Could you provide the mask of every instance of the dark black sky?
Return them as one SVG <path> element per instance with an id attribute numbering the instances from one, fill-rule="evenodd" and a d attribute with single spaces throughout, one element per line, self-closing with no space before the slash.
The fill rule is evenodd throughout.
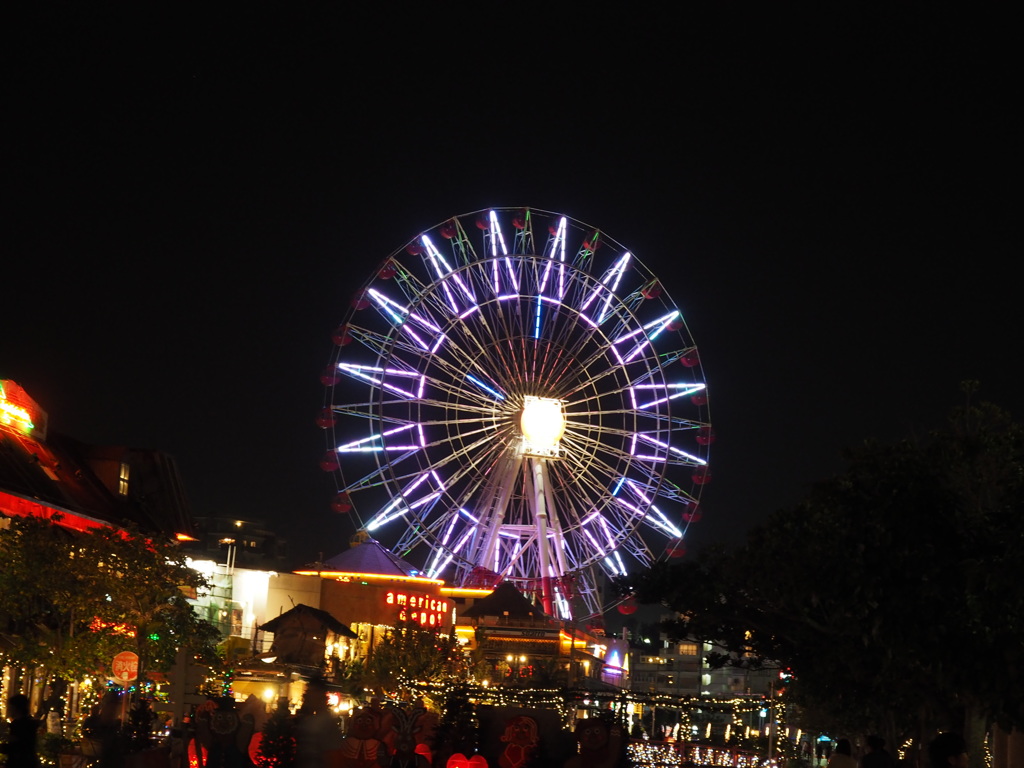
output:
<path id="1" fill-rule="evenodd" d="M 318 376 L 332 352 L 330 334 L 373 265 L 421 230 L 453 215 L 492 206 L 530 206 L 557 211 L 606 230 L 663 278 L 701 348 L 717 436 L 703 522 L 691 529 L 694 542 L 735 541 L 771 511 L 799 500 L 807 485 L 840 469 L 839 451 L 868 437 L 893 438 L 932 427 L 959 400 L 958 381 L 980 378 L 984 396 L 1022 414 L 1019 244 L 1019 214 L 1019 65 L 1003 38 L 1007 20 L 908 7 L 883 13 L 755 18 L 726 7 L 716 18 L 556 16 L 498 4 L 455 18 L 425 12 L 411 20 L 394 8 L 381 17 L 258 3 L 222 14 L 125 16 L 91 7 L 41 14 L 12 25 L 4 61 L 3 242 L 0 271 L 0 376 L 21 382 L 50 414 L 51 427 L 84 440 L 162 449 L 177 457 L 196 514 L 236 514 L 290 528 L 298 562 L 342 550 L 349 528 L 328 507 L 334 484 L 316 465 L 325 445 L 313 419 L 323 400 Z"/>

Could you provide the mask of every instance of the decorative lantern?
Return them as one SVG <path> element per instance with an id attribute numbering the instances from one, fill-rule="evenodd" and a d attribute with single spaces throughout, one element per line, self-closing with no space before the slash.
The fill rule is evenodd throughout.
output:
<path id="1" fill-rule="evenodd" d="M 353 508 L 349 494 L 345 492 L 339 492 L 331 503 L 331 508 L 338 513 L 347 513 Z"/>
<path id="2" fill-rule="evenodd" d="M 397 273 L 397 268 L 393 262 L 389 261 L 379 270 L 378 275 L 381 279 L 388 280 L 394 277 Z"/>
<path id="3" fill-rule="evenodd" d="M 323 471 L 328 472 L 332 472 L 339 469 L 340 465 L 336 451 L 327 451 L 320 461 L 320 466 Z"/>
<path id="4" fill-rule="evenodd" d="M 406 246 L 406 250 L 409 254 L 414 255 L 421 255 L 424 251 L 424 247 L 418 240 L 414 240 Z"/>
<path id="5" fill-rule="evenodd" d="M 629 598 L 618 605 L 617 609 L 620 614 L 626 615 L 630 615 L 636 612 L 638 607 L 635 598 Z"/>
<path id="6" fill-rule="evenodd" d="M 688 367 L 696 367 L 700 361 L 696 348 L 683 354 L 679 359 L 682 365 Z"/>
<path id="7" fill-rule="evenodd" d="M 441 225 L 440 232 L 443 237 L 447 239 L 452 239 L 457 233 L 457 226 L 453 220 Z"/>
<path id="8" fill-rule="evenodd" d="M 487 218 L 483 216 L 481 216 L 476 219 L 476 224 L 477 228 L 483 231 L 489 230 L 489 222 Z"/>

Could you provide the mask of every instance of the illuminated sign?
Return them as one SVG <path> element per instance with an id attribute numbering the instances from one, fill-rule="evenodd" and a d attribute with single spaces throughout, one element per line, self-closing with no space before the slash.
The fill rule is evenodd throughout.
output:
<path id="1" fill-rule="evenodd" d="M 45 439 L 45 431 L 46 415 L 16 382 L 8 380 L 0 380 L 0 429 L 4 428 L 12 431 Z"/>
<path id="2" fill-rule="evenodd" d="M 385 602 L 398 608 L 398 620 L 415 622 L 427 627 L 442 627 L 445 623 L 445 617 L 449 608 L 448 600 L 443 600 L 429 595 L 394 591 L 388 591 L 385 596 Z"/>

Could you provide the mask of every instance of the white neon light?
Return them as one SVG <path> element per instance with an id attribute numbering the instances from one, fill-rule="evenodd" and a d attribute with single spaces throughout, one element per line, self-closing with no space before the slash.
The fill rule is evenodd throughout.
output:
<path id="1" fill-rule="evenodd" d="M 433 244 L 427 235 L 423 235 L 421 239 L 440 279 L 445 280 L 443 284 L 452 304 L 453 311 L 458 312 L 447 286 L 446 277 L 451 276 L 470 304 L 476 304 L 476 297 L 458 274 L 453 274 L 452 268 Z"/>
<path id="2" fill-rule="evenodd" d="M 633 389 L 664 389 L 669 390 L 674 389 L 679 390 L 668 396 L 648 402 L 641 405 L 637 406 L 637 410 L 649 408 L 679 397 L 690 395 L 705 389 L 706 385 L 703 383 L 671 383 L 663 385 L 634 385 Z"/>
<path id="3" fill-rule="evenodd" d="M 489 211 L 490 229 L 492 233 L 491 242 L 492 267 L 494 291 L 496 295 L 500 290 L 499 267 L 498 251 L 500 246 L 500 255 L 504 257 L 504 261 L 510 282 L 514 290 L 519 291 L 519 286 L 511 262 L 508 256 L 508 251 L 498 222 L 497 213 L 493 210 Z"/>
<path id="4" fill-rule="evenodd" d="M 616 550 L 613 554 L 620 568 L 620 572 L 623 576 L 627 574 L 627 570 L 624 565 L 621 559 L 620 553 Z"/>
<path id="5" fill-rule="evenodd" d="M 656 439 L 648 435 L 640 433 L 635 433 L 635 437 L 657 446 L 664 448 L 670 452 L 701 465 L 706 465 L 707 462 L 686 452 L 674 447 L 667 443 Z M 645 458 L 638 455 L 637 458 Z"/>
<path id="6" fill-rule="evenodd" d="M 346 363 L 338 363 L 338 368 L 351 376 L 364 380 L 410 399 L 415 399 L 417 395 L 387 382 L 383 376 L 378 377 L 369 375 L 365 372 L 379 373 L 390 376 L 414 378 L 420 375 L 415 372 L 399 369 L 384 368 Z"/>
<path id="7" fill-rule="evenodd" d="M 612 348 L 621 365 L 631 361 L 663 332 L 672 321 L 681 316 L 678 310 L 673 311 L 630 332 L 618 338 L 611 342 Z M 654 331 L 644 337 L 624 358 L 619 354 L 616 345 L 628 340 L 654 327 L 658 326 Z"/>
<path id="8" fill-rule="evenodd" d="M 371 288 L 367 291 L 368 295 L 376 301 L 380 310 L 392 319 L 395 325 L 411 336 L 420 347 L 432 353 L 436 351 L 445 337 L 438 326 L 402 305 L 385 296 L 375 289 Z M 414 331 L 408 325 L 408 320 L 413 320 L 425 328 L 439 334 L 438 339 L 432 348 Z"/>
<path id="9" fill-rule="evenodd" d="M 404 508 L 392 515 L 388 514 L 402 505 L 407 495 L 432 476 L 437 480 L 436 472 L 421 474 L 404 489 L 401 494 L 388 503 L 367 526 L 367 530 L 373 530 L 388 521 L 414 508 L 421 505 L 432 498 L 436 498 L 443 490 L 443 484 L 441 490 L 430 494 L 414 504 Z"/>
<path id="10" fill-rule="evenodd" d="M 602 323 L 606 317 L 611 303 L 631 255 L 628 251 L 605 273 L 599 286 L 595 287 L 584 303 L 580 307 L 581 311 L 587 308 L 599 294 L 602 288 L 606 288 L 608 294 L 604 302 L 604 306 L 596 321 L 598 325 Z M 611 287 L 607 288 L 610 281 L 612 283 Z"/>

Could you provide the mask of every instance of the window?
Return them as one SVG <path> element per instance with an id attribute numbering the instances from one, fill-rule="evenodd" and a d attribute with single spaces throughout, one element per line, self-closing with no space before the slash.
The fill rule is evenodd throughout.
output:
<path id="1" fill-rule="evenodd" d="M 698 647 L 696 643 L 680 643 L 679 645 L 678 654 L 682 656 L 696 656 L 698 652 Z"/>
<path id="2" fill-rule="evenodd" d="M 121 496 L 125 496 L 128 494 L 129 484 L 129 479 L 130 467 L 126 462 L 122 462 L 120 466 L 118 487 L 118 491 Z"/>

